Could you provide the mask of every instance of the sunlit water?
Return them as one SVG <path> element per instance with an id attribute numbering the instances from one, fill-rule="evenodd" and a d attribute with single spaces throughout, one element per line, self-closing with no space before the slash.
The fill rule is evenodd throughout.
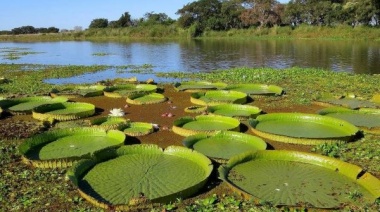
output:
<path id="1" fill-rule="evenodd" d="M 154 72 L 206 72 L 214 70 L 238 67 L 269 67 L 281 69 L 296 66 L 321 68 L 339 72 L 374 74 L 380 74 L 380 42 L 349 41 L 293 40 L 219 40 L 214 39 L 208 40 L 163 41 L 117 42 L 62 41 L 56 42 L 30 42 L 26 43 L 16 42 L 0 42 L 0 63 L 70 65 L 109 65 L 111 66 L 152 64 Z M 159 81 L 165 81 L 165 79 L 157 78 L 154 74 L 144 75 L 127 73 L 119 74 L 113 68 L 105 71 L 66 79 L 57 79 L 52 83 L 79 83 L 97 81 L 111 78 L 137 76 L 143 78 L 154 78 Z M 23 55 L 18 59 L 12 60 L 6 57 L 10 49 L 22 48 L 21 51 L 38 53 Z"/>

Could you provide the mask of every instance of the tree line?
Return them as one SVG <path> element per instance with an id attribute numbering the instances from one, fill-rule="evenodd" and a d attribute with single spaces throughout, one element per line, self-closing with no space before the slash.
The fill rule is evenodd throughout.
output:
<path id="1" fill-rule="evenodd" d="M 99 28 L 116 28 L 153 25 L 157 24 L 166 25 L 176 24 L 178 27 L 187 28 L 193 27 L 196 36 L 207 30 L 214 30 L 219 31 L 233 29 L 241 29 L 253 27 L 260 27 L 287 26 L 297 27 L 298 25 L 327 26 L 348 25 L 353 27 L 362 26 L 368 26 L 379 27 L 380 23 L 380 0 L 292 0 L 286 4 L 282 4 L 275 0 L 197 0 L 185 5 L 175 13 L 180 16 L 176 21 L 164 13 L 147 12 L 142 18 L 132 19 L 129 12 L 124 12 L 118 20 L 109 21 L 105 18 L 99 18 L 93 19 L 89 25 L 88 29 Z M 57 32 L 59 31 L 56 27 L 44 28 L 35 28 L 31 26 L 26 26 L 12 29 L 11 34 L 21 34 L 42 33 Z"/>
<path id="2" fill-rule="evenodd" d="M 59 28 L 53 27 L 43 28 L 45 27 L 36 28 L 32 26 L 24 26 L 20 27 L 14 28 L 10 31 L 0 31 L 0 34 L 11 34 L 15 35 L 24 34 L 30 34 L 47 33 L 57 33 L 59 32 Z"/>

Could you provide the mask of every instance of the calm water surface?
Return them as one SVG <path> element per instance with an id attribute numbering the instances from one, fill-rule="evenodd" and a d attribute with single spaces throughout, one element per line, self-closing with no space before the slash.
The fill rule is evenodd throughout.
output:
<path id="1" fill-rule="evenodd" d="M 5 42 L 0 43 L 0 63 L 14 63 L 21 64 L 25 63 L 38 64 L 71 65 L 137 65 L 150 64 L 154 66 L 154 71 L 163 72 L 181 71 L 186 72 L 205 72 L 220 69 L 226 69 L 236 67 L 259 67 L 286 68 L 295 66 L 304 67 L 312 67 L 328 69 L 333 71 L 342 72 L 373 74 L 380 74 L 380 42 L 348 41 L 284 40 L 240 40 L 236 41 L 226 40 L 214 40 L 193 40 L 166 42 L 149 41 L 143 42 L 100 42 L 78 41 L 40 42 L 25 43 Z M 14 60 L 6 59 L 8 49 L 23 48 L 19 51 L 38 52 L 38 54 L 23 55 L 20 59 Z M 93 55 L 97 53 L 103 53 L 103 56 Z M 100 75 L 108 76 L 106 72 Z M 112 74 L 112 70 L 107 70 Z"/>

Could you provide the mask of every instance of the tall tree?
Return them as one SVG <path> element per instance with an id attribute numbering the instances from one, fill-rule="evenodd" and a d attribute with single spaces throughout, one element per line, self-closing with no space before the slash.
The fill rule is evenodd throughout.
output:
<path id="1" fill-rule="evenodd" d="M 106 28 L 108 25 L 108 19 L 102 18 L 96 18 L 98 19 L 93 19 L 89 26 L 90 30 L 92 28 Z"/>
<path id="2" fill-rule="evenodd" d="M 282 13 L 284 8 L 280 6 L 279 7 L 279 2 L 275 0 L 246 0 L 242 2 L 246 10 L 241 13 L 240 17 L 242 21 L 242 22 L 245 26 L 258 25 L 261 27 L 269 27 L 275 25 L 281 24 L 281 18 L 280 14 Z"/>

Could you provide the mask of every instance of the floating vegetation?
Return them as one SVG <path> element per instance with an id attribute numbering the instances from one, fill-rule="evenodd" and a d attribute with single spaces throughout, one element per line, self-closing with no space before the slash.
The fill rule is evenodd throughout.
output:
<path id="1" fill-rule="evenodd" d="M 12 98 L 0 100 L 0 107 L 4 108 L 5 109 L 11 113 L 16 115 L 27 114 L 31 114 L 33 109 L 39 106 L 49 104 L 60 103 L 68 101 L 68 99 L 64 97 L 50 98 L 52 97 L 46 96 L 33 96 L 35 97 L 30 97 Z"/>
<path id="2" fill-rule="evenodd" d="M 27 139 L 19 146 L 19 150 L 23 157 L 24 162 L 29 163 L 36 167 L 45 168 L 59 168 L 71 166 L 74 162 L 84 158 L 92 158 L 94 153 L 105 148 L 116 147 L 122 145 L 125 139 L 125 134 L 120 131 L 114 130 L 105 131 L 105 130 L 98 128 L 67 128 L 69 129 L 64 129 L 49 131 L 32 137 Z"/>
<path id="3" fill-rule="evenodd" d="M 91 116 L 95 113 L 95 107 L 93 104 L 77 102 L 67 102 L 63 103 L 58 103 L 46 105 L 43 105 L 35 108 L 32 112 L 33 119 L 34 118 L 38 120 L 53 122 L 54 120 L 59 121 L 67 121 L 74 120 Z"/>
<path id="4" fill-rule="evenodd" d="M 275 85 L 257 84 L 232 84 L 223 89 L 226 90 L 232 90 L 242 92 L 248 94 L 246 95 L 261 96 L 279 96 L 283 94 L 284 92 L 283 88 L 280 87 Z"/>
<path id="5" fill-rule="evenodd" d="M 0 57 L 1 55 L 4 59 L 11 60 L 17 60 L 24 56 L 32 54 L 39 54 L 44 52 L 36 52 L 28 51 L 27 52 L 28 48 L 14 48 L 8 47 L 10 48 L 4 48 L 0 49 Z"/>
<path id="6" fill-rule="evenodd" d="M 355 110 L 350 109 L 342 107 L 333 107 L 329 108 L 323 109 L 317 112 L 320 114 L 340 119 L 347 121 L 363 130 L 363 131 L 373 133 L 380 133 L 380 109 L 368 108 L 362 108 Z"/>
<path id="7" fill-rule="evenodd" d="M 156 91 L 157 90 L 157 86 L 156 85 L 148 84 L 126 84 L 122 85 L 119 85 L 106 87 L 104 90 L 104 95 L 108 97 L 117 98 L 127 97 L 134 94 L 143 93 L 152 93 Z"/>
<path id="8" fill-rule="evenodd" d="M 236 131 L 240 131 L 240 121 L 234 118 L 229 117 L 219 116 L 200 115 L 195 117 L 183 117 L 178 119 L 174 121 L 172 129 L 174 133 L 176 133 L 182 136 L 187 136 L 194 135 L 200 133 L 204 133 L 210 135 L 212 135 L 219 131 L 226 130 Z"/>
<path id="9" fill-rule="evenodd" d="M 227 85 L 228 84 L 219 82 L 215 83 L 204 81 L 186 81 L 188 82 L 175 83 L 174 87 L 177 91 L 194 92 L 204 92 L 208 90 L 212 90 L 221 89 L 225 88 Z"/>
<path id="10" fill-rule="evenodd" d="M 262 110 L 257 107 L 251 105 L 247 105 L 227 104 L 220 104 L 222 105 L 218 105 L 207 107 L 206 111 L 210 114 L 220 115 L 225 116 L 236 118 L 240 120 L 246 120 L 250 118 L 255 118 L 260 114 L 262 113 Z"/>
<path id="11" fill-rule="evenodd" d="M 365 108 L 380 108 L 380 104 L 375 103 L 377 102 L 373 102 L 360 98 L 358 98 L 354 96 L 346 96 L 348 97 L 333 98 L 319 99 L 315 101 L 315 105 L 316 104 L 324 106 L 341 106 L 352 109 Z"/>
<path id="12" fill-rule="evenodd" d="M 192 195 L 202 188 L 205 184 L 210 175 L 213 168 L 211 161 L 203 155 L 183 147 L 173 146 L 168 147 L 164 150 L 155 145 L 134 145 L 121 147 L 115 151 L 98 152 L 99 160 L 83 160 L 72 167 L 68 174 L 69 179 L 77 186 L 82 196 L 96 206 L 109 210 L 136 210 L 152 203 L 169 203 L 174 201 L 179 198 L 183 199 Z"/>
<path id="13" fill-rule="evenodd" d="M 129 120 L 126 119 L 122 117 L 113 117 L 107 116 L 109 117 L 102 117 L 91 120 L 91 125 L 94 127 L 103 128 L 101 129 L 109 130 L 113 129 L 114 130 L 122 130 L 129 126 Z"/>
<path id="14" fill-rule="evenodd" d="M 248 198 L 252 198 L 257 202 L 269 202 L 275 206 L 291 206 L 311 208 L 324 208 L 337 209 L 346 204 L 363 205 L 373 203 L 376 199 L 380 197 L 380 181 L 372 175 L 366 172 L 361 168 L 355 165 L 344 162 L 340 160 L 314 154 L 294 151 L 276 150 L 260 150 L 262 151 L 249 152 L 238 155 L 231 158 L 226 165 L 219 168 L 219 174 L 220 178 L 236 190 L 240 192 Z M 355 199 L 350 197 L 353 192 L 357 192 L 361 195 L 355 195 Z"/>
<path id="15" fill-rule="evenodd" d="M 315 114 L 293 113 L 273 113 L 271 114 L 260 115 L 255 119 L 250 119 L 249 123 L 253 132 L 261 137 L 281 142 L 308 145 L 315 145 L 323 143 L 329 143 L 350 141 L 359 133 L 359 129 L 350 123 L 340 119 Z"/>
<path id="16" fill-rule="evenodd" d="M 159 93 L 147 93 L 149 94 L 143 93 L 136 93 L 138 94 L 134 94 L 127 97 L 126 102 L 130 104 L 138 105 L 153 104 L 165 102 L 167 99 L 165 96 Z"/>
<path id="17" fill-rule="evenodd" d="M 20 139 L 24 139 L 29 137 L 33 135 L 44 131 L 47 127 L 42 123 L 41 122 L 25 121 L 17 120 L 19 121 L 5 121 L 1 123 L 0 130 L 0 140 L 5 139 L 9 140 Z"/>
<path id="18" fill-rule="evenodd" d="M 93 56 L 104 56 L 113 55 L 111 53 L 101 52 L 96 52 L 91 55 Z"/>
<path id="19" fill-rule="evenodd" d="M 224 162 L 229 159 L 233 156 L 247 151 L 264 150 L 267 148 L 267 144 L 261 138 L 243 133 L 230 131 L 222 131 L 212 135 L 202 134 L 198 134 L 187 137 L 182 141 L 183 145 L 187 147 L 195 150 L 215 160 Z"/>
<path id="20" fill-rule="evenodd" d="M 154 125 L 150 123 L 140 122 L 130 122 L 123 130 L 124 133 L 130 136 L 142 136 L 147 135 L 154 132 Z"/>
<path id="21" fill-rule="evenodd" d="M 103 95 L 103 88 L 104 90 L 106 86 L 98 85 L 92 85 L 88 86 L 82 86 L 68 87 L 61 90 L 55 89 L 50 92 L 50 95 L 53 97 L 62 96 L 71 99 L 71 98 L 88 97 L 100 96 Z"/>
<path id="22" fill-rule="evenodd" d="M 222 104 L 243 104 L 247 102 L 247 94 L 246 94 L 242 92 L 234 91 L 229 91 L 220 90 L 216 91 L 212 91 L 202 92 L 192 93 L 190 99 L 191 102 L 198 105 L 210 106 Z"/>
<path id="23" fill-rule="evenodd" d="M 207 108 L 207 106 L 206 106 L 195 105 L 187 107 L 183 110 L 186 112 L 191 113 L 202 113 L 206 112 Z"/>

